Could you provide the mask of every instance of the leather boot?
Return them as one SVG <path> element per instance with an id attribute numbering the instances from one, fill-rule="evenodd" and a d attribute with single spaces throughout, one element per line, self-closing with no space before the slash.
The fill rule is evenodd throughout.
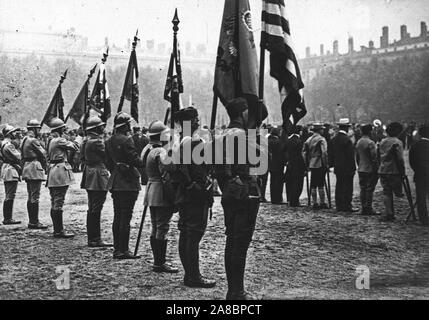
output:
<path id="1" fill-rule="evenodd" d="M 179 256 L 184 270 L 185 276 L 184 274 L 184 279 L 187 279 L 189 271 L 188 272 L 187 262 L 186 243 L 186 233 L 185 231 L 181 231 L 179 237 L 179 241 L 178 246 Z"/>
<path id="2" fill-rule="evenodd" d="M 63 227 L 63 211 L 61 210 L 51 210 L 51 216 L 53 223 L 54 228 L 54 232 L 53 237 L 56 238 L 62 238 L 64 239 L 73 238 L 75 234 L 65 231 Z"/>
<path id="3" fill-rule="evenodd" d="M 48 228 L 49 227 L 40 223 L 38 218 L 39 212 L 39 203 L 33 203 L 27 202 L 27 208 L 29 217 L 29 221 L 28 228 L 31 229 L 35 229 L 44 230 Z"/>
<path id="4" fill-rule="evenodd" d="M 224 261 L 225 265 L 225 269 L 228 287 L 227 300 L 229 300 L 229 297 L 231 293 L 229 289 L 233 287 L 232 278 L 233 280 L 232 258 L 233 260 L 233 241 L 232 237 L 228 236 L 227 236 L 225 248 Z"/>
<path id="5" fill-rule="evenodd" d="M 395 220 L 394 214 L 393 203 L 393 195 L 384 195 L 383 202 L 384 202 L 385 210 L 385 214 L 378 220 L 381 222 L 390 222 Z"/>
<path id="6" fill-rule="evenodd" d="M 118 251 L 115 250 L 113 258 L 122 260 L 126 259 L 131 260 L 140 259 L 140 256 L 135 255 L 129 251 L 129 242 L 130 230 L 130 226 L 126 224 L 121 221 L 121 223 L 119 227 L 118 242 Z"/>
<path id="7" fill-rule="evenodd" d="M 100 223 L 101 212 L 93 212 L 87 211 L 87 228 L 88 242 L 88 246 L 93 248 L 98 247 L 112 247 L 113 245 L 114 244 L 106 243 L 101 240 L 101 236 Z"/>
<path id="8" fill-rule="evenodd" d="M 166 262 L 166 253 L 168 240 L 163 240 L 153 239 L 156 250 L 157 258 L 153 266 L 153 270 L 154 272 L 163 273 L 177 273 L 178 269 L 174 267 L 167 263 Z"/>
<path id="9" fill-rule="evenodd" d="M 246 261 L 247 251 L 249 243 L 242 241 L 235 241 L 234 246 L 234 250 L 233 255 L 231 261 L 231 283 L 228 287 L 227 300 L 253 300 L 252 296 L 244 290 L 244 278 Z"/>
<path id="10" fill-rule="evenodd" d="M 202 288 L 211 288 L 217 285 L 215 281 L 204 277 L 200 274 L 199 265 L 199 243 L 203 235 L 199 233 L 189 233 L 188 235 L 186 248 L 189 273 L 187 279 L 184 279 L 184 285 L 189 287 Z"/>
<path id="11" fill-rule="evenodd" d="M 13 207 L 14 200 L 4 200 L 3 207 L 3 211 L 4 219 L 3 224 L 6 225 L 14 225 L 22 223 L 20 222 L 22 221 L 17 221 L 12 219 Z"/>

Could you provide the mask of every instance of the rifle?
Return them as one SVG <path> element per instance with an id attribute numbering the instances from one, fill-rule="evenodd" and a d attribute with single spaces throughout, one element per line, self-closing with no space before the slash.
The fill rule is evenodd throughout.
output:
<path id="1" fill-rule="evenodd" d="M 399 172 L 401 176 L 402 184 L 404 188 L 410 208 L 410 212 L 407 217 L 405 223 L 408 223 L 411 218 L 415 221 L 417 220 L 415 212 L 415 206 L 413 200 L 411 189 L 408 177 L 405 172 L 405 168 L 404 167 L 399 161 L 396 151 L 397 151 L 399 146 L 398 144 L 393 144 L 390 150 L 390 151 L 392 155 Z"/>

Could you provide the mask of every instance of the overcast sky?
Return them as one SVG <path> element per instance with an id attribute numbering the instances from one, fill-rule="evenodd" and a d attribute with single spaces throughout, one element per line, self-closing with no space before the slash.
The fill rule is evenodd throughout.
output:
<path id="1" fill-rule="evenodd" d="M 127 38 L 131 38 L 138 27 L 142 41 L 155 38 L 157 42 L 170 42 L 172 34 L 171 23 L 175 7 L 179 9 L 180 27 L 179 40 L 184 44 L 187 40 L 196 43 L 207 43 L 210 51 L 214 52 L 218 43 L 224 0 L 0 0 L 0 29 L 15 30 L 64 32 L 71 27 L 75 28 L 77 33 L 88 37 L 90 46 L 103 45 L 105 36 L 109 37 L 109 42 L 125 46 Z M 428 0 L 285 0 L 289 14 L 292 34 L 299 55 L 303 56 L 306 46 L 310 46 L 314 53 L 319 51 L 319 44 L 324 42 L 326 50 L 332 50 L 332 42 L 336 39 L 340 41 L 340 51 L 345 52 L 347 47 L 347 39 L 350 34 L 354 36 L 356 49 L 362 44 L 366 45 L 372 39 L 378 47 L 382 26 L 387 25 L 391 31 L 391 40 L 399 38 L 399 29 L 401 24 L 407 24 L 411 36 L 420 34 L 420 21 L 426 21 L 429 25 L 429 9 Z M 250 0 L 254 27 L 259 27 L 260 23 L 261 0 Z"/>

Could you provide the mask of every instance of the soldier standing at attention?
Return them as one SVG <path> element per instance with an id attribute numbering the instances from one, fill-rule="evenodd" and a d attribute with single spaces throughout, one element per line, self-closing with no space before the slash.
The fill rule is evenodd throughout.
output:
<path id="1" fill-rule="evenodd" d="M 3 223 L 5 225 L 11 225 L 20 224 L 21 222 L 12 219 L 13 211 L 13 206 L 18 184 L 20 180 L 21 169 L 20 165 L 21 159 L 21 153 L 15 148 L 14 141 L 18 138 L 17 133 L 19 129 L 9 125 L 6 125 L 2 131 L 4 138 L 2 142 L 0 151 L 3 161 L 1 172 L 1 178 L 4 182 L 5 190 L 5 199 L 3 203 L 3 214 L 4 218 Z"/>
<path id="2" fill-rule="evenodd" d="M 378 180 L 378 175 L 377 150 L 375 142 L 371 138 L 373 128 L 371 124 L 361 125 L 362 136 L 358 141 L 356 147 L 356 160 L 358 165 L 358 169 L 360 188 L 360 197 L 362 209 L 361 214 L 364 215 L 377 215 L 372 206 L 373 196 Z"/>
<path id="3" fill-rule="evenodd" d="M 108 183 L 108 190 L 112 193 L 114 212 L 113 229 L 114 249 L 113 259 L 139 259 L 140 257 L 132 254 L 129 250 L 130 224 L 132 217 L 134 207 L 141 189 L 140 182 L 140 175 L 138 169 L 142 167 L 143 163 L 136 151 L 132 138 L 129 134 L 131 130 L 130 124 L 132 119 L 127 113 L 121 112 L 114 117 L 114 127 L 115 131 L 112 137 L 106 141 L 106 163 L 107 167 L 111 173 Z"/>
<path id="4" fill-rule="evenodd" d="M 305 141 L 302 151 L 302 155 L 307 167 L 311 173 L 311 180 L 310 185 L 313 210 L 323 209 L 327 209 L 326 198 L 324 187 L 324 182 L 325 176 L 328 166 L 328 153 L 327 151 L 328 147 L 326 139 L 322 136 L 324 128 L 322 124 L 316 122 L 313 126 L 312 130 L 314 134 Z M 320 204 L 318 204 L 317 197 L 318 193 L 319 195 Z"/>
<path id="5" fill-rule="evenodd" d="M 78 147 L 72 142 L 65 139 L 62 134 L 66 131 L 66 126 L 62 120 L 58 118 L 53 118 L 50 123 L 52 140 L 48 144 L 48 159 L 49 165 L 47 181 L 47 187 L 49 188 L 51 199 L 51 216 L 53 224 L 55 238 L 71 238 L 75 235 L 64 230 L 63 225 L 63 207 L 66 194 L 70 185 L 74 184 L 74 177 L 71 166 L 67 161 L 67 151 L 76 151 Z"/>
<path id="6" fill-rule="evenodd" d="M 169 141 L 169 128 L 160 121 L 153 121 L 149 127 L 149 144 L 144 148 L 141 156 L 146 168 L 146 172 L 148 179 L 144 203 L 150 210 L 151 215 L 152 231 L 150 242 L 154 258 L 153 271 L 158 272 L 173 273 L 177 273 L 178 269 L 172 266 L 166 262 L 167 242 L 168 244 L 167 236 L 169 229 L 172 216 L 175 211 L 174 204 L 174 194 L 169 194 L 167 189 L 163 186 L 163 177 L 170 176 L 170 172 L 174 169 L 174 164 L 165 164 L 165 159 L 167 155 L 167 151 L 164 147 Z"/>
<path id="7" fill-rule="evenodd" d="M 398 138 L 399 134 L 402 132 L 403 128 L 401 124 L 397 122 L 393 122 L 388 125 L 386 129 L 387 137 L 380 142 L 378 153 L 380 166 L 378 172 L 380 177 L 380 181 L 383 188 L 385 210 L 385 214 L 380 219 L 381 222 L 390 222 L 395 220 L 394 214 L 393 193 L 397 196 L 402 196 L 402 180 L 401 173 L 405 173 L 403 147 L 402 143 Z"/>
<path id="8" fill-rule="evenodd" d="M 288 197 L 288 200 L 290 207 L 300 207 L 300 202 L 299 200 L 303 189 L 304 181 L 305 169 L 306 171 L 305 163 L 302 154 L 303 143 L 299 135 L 302 129 L 302 126 L 294 126 L 291 137 L 290 135 L 286 144 L 287 158 L 288 160 L 286 168 L 286 189 Z"/>
<path id="9" fill-rule="evenodd" d="M 353 191 L 353 181 L 356 170 L 355 155 L 355 149 L 354 144 L 349 135 L 349 130 L 351 126 L 349 119 L 345 118 L 338 122 L 339 129 L 338 133 L 332 140 L 332 152 L 329 154 L 331 167 L 334 167 L 334 171 L 337 179 L 336 184 L 335 196 L 336 208 L 337 212 L 344 212 L 351 213 L 359 211 L 358 209 L 352 207 Z"/>
<path id="10" fill-rule="evenodd" d="M 86 189 L 88 197 L 87 226 L 88 247 L 110 247 L 114 245 L 106 243 L 101 239 L 101 214 L 108 190 L 107 186 L 109 178 L 109 173 L 105 164 L 106 159 L 105 148 L 105 144 L 103 138 L 105 124 L 97 115 L 89 118 L 86 124 L 86 136 L 81 145 L 80 153 L 82 157 L 82 162 L 84 166 L 82 175 L 81 188 Z"/>
<path id="11" fill-rule="evenodd" d="M 230 101 L 226 107 L 228 115 L 230 118 L 230 123 L 224 134 L 224 142 L 229 149 L 233 152 L 233 159 L 229 159 L 228 163 L 221 165 L 217 173 L 222 193 L 222 204 L 224 211 L 224 217 L 226 229 L 225 262 L 225 267 L 228 285 L 227 300 L 252 300 L 253 298 L 250 294 L 245 291 L 244 282 L 245 267 L 248 249 L 252 240 L 259 208 L 260 187 L 258 183 L 258 175 L 253 175 L 251 165 L 249 164 L 248 151 L 249 145 L 246 145 L 246 152 L 244 164 L 240 162 L 242 156 L 238 154 L 239 149 L 237 144 L 230 146 L 227 140 L 231 141 L 230 137 L 237 137 L 236 141 L 241 141 L 240 136 L 244 136 L 246 141 L 248 141 L 247 129 L 248 129 L 248 106 L 245 98 L 238 98 Z"/>
<path id="12" fill-rule="evenodd" d="M 27 134 L 22 143 L 22 155 L 24 164 L 23 168 L 22 179 L 26 182 L 28 195 L 27 208 L 29 219 L 28 229 L 47 229 L 47 226 L 40 223 L 38 218 L 39 214 L 39 202 L 42 182 L 46 180 L 45 175 L 46 165 L 46 152 L 43 148 L 38 138 L 40 133 L 41 125 L 39 121 L 34 119 L 27 122 Z"/>
<path id="13" fill-rule="evenodd" d="M 194 107 L 188 107 L 175 113 L 175 119 L 182 129 L 181 136 L 180 150 L 183 157 L 192 160 L 187 164 L 181 157 L 181 162 L 177 167 L 180 183 L 178 187 L 175 204 L 179 207 L 179 216 L 178 229 L 180 230 L 179 245 L 179 255 L 185 272 L 184 281 L 184 285 L 190 287 L 210 288 L 215 286 L 216 282 L 201 275 L 199 264 L 199 244 L 206 230 L 209 210 L 213 202 L 213 197 L 210 188 L 209 166 L 205 163 L 199 164 L 195 164 L 191 156 L 194 149 L 204 142 L 196 133 L 199 127 L 198 112 Z"/>
<path id="14" fill-rule="evenodd" d="M 420 221 L 424 226 L 428 226 L 429 224 L 427 202 L 429 199 L 429 125 L 424 125 L 419 130 L 420 140 L 412 145 L 410 150 L 409 159 L 411 168 L 415 171 L 414 179 L 416 188 L 417 202 L 417 208 Z"/>

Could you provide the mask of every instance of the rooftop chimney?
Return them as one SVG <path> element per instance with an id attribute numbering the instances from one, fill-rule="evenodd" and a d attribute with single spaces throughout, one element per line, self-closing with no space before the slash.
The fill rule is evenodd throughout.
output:
<path id="1" fill-rule="evenodd" d="M 407 32 L 407 27 L 406 25 L 402 25 L 400 28 L 401 40 L 405 40 L 409 38 L 409 34 Z"/>
<path id="2" fill-rule="evenodd" d="M 322 43 L 320 46 L 320 56 L 323 56 L 324 54 L 324 46 Z"/>
<path id="3" fill-rule="evenodd" d="M 338 40 L 335 40 L 333 43 L 333 53 L 334 55 L 338 55 L 339 53 Z"/>
<path id="4" fill-rule="evenodd" d="M 374 41 L 370 40 L 372 41 L 369 41 L 369 49 L 374 49 Z"/>
<path id="5" fill-rule="evenodd" d="M 310 47 L 306 47 L 306 58 L 309 58 L 311 54 L 311 52 L 310 49 L 311 51 Z"/>

